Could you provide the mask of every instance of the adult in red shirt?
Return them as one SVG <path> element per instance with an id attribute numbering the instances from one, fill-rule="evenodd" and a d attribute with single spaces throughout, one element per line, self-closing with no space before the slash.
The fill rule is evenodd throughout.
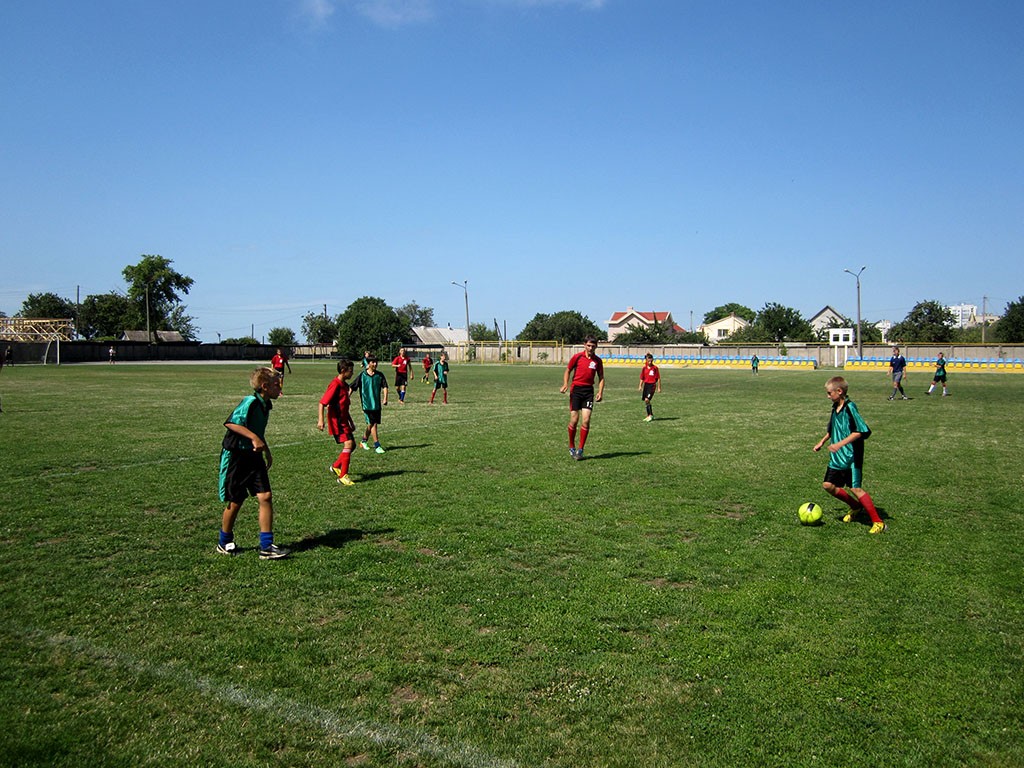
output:
<path id="1" fill-rule="evenodd" d="M 571 357 L 563 376 L 562 393 L 570 392 L 570 415 L 568 427 L 569 447 L 570 456 L 576 460 L 582 460 L 584 456 L 584 447 L 587 440 L 594 403 L 602 400 L 605 381 L 602 360 L 594 353 L 598 343 L 595 337 L 589 336 L 585 339 L 583 351 L 575 354 Z M 575 448 L 577 424 L 580 432 L 579 448 Z M 598 382 L 595 395 L 595 378 Z"/>
<path id="2" fill-rule="evenodd" d="M 276 353 L 271 360 L 271 367 L 281 376 L 282 390 L 283 388 L 283 383 L 286 367 L 289 374 L 291 373 L 290 363 L 288 357 L 281 348 L 277 348 Z"/>
<path id="3" fill-rule="evenodd" d="M 651 422 L 653 419 L 653 414 L 651 401 L 655 392 L 661 393 L 660 373 L 659 368 L 653 363 L 653 355 L 649 353 L 645 355 L 645 361 L 640 376 L 640 383 L 639 388 L 642 392 L 642 399 L 646 407 L 646 415 L 645 422 Z"/>
<path id="4" fill-rule="evenodd" d="M 410 360 L 405 348 L 400 348 L 397 356 L 393 359 L 391 364 L 395 369 L 395 387 L 398 392 L 400 404 L 404 404 L 404 400 L 408 381 L 408 368 Z"/>

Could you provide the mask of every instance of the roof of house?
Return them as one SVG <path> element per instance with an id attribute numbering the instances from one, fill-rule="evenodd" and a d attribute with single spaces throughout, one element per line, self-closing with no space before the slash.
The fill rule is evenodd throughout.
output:
<path id="1" fill-rule="evenodd" d="M 170 342 L 186 342 L 187 340 L 178 331 L 154 331 L 152 335 L 156 341 L 167 343 Z M 144 342 L 150 341 L 146 330 L 124 330 L 121 336 L 122 340 Z"/>
<path id="2" fill-rule="evenodd" d="M 626 325 L 629 319 L 637 318 L 644 325 L 649 325 L 655 323 L 671 323 L 674 331 L 678 333 L 685 332 L 685 329 L 676 324 L 672 317 L 672 313 L 668 311 L 663 312 L 655 311 L 637 311 L 632 307 L 628 307 L 626 311 L 614 312 L 606 323 L 611 327 Z"/>
<path id="3" fill-rule="evenodd" d="M 411 329 L 419 344 L 432 345 L 438 345 L 466 343 L 467 339 L 467 334 L 465 329 L 454 329 L 450 327 L 437 327 L 415 326 Z"/>

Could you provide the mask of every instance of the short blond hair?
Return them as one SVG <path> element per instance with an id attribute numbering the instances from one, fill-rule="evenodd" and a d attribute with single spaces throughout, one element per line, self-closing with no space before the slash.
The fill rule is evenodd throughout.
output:
<path id="1" fill-rule="evenodd" d="M 829 390 L 840 390 L 845 395 L 848 391 L 848 383 L 842 376 L 836 376 L 829 379 L 826 386 Z"/>
<path id="2" fill-rule="evenodd" d="M 251 373 L 250 380 L 250 384 L 254 390 L 258 390 L 271 381 L 280 378 L 281 374 L 269 367 L 258 367 Z"/>

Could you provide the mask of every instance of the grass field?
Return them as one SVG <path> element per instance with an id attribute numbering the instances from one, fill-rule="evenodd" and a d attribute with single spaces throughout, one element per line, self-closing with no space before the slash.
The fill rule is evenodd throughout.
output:
<path id="1" fill-rule="evenodd" d="M 329 363 L 297 363 L 269 422 L 277 540 L 297 550 L 288 561 L 258 561 L 254 501 L 244 506 L 235 533 L 244 554 L 230 559 L 214 552 L 222 507 L 215 492 L 222 422 L 247 389 L 248 367 L 233 365 L 16 367 L 0 373 L 0 607 L 0 764 L 26 766 L 791 766 L 1024 766 L 1024 528 L 1021 517 L 1024 377 L 993 374 L 952 376 L 950 398 L 924 397 L 925 376 L 910 377 L 910 402 L 887 402 L 887 381 L 881 373 L 851 373 L 851 394 L 871 427 L 864 481 L 889 524 L 888 533 L 869 537 L 866 525 L 840 523 L 841 507 L 820 490 L 825 457 L 810 450 L 827 423 L 826 372 L 664 371 L 664 392 L 654 399 L 656 422 L 644 424 L 635 369 L 611 369 L 583 463 L 568 458 L 560 368 L 452 366 L 450 406 L 426 405 L 428 386 L 415 381 L 406 406 L 388 405 L 381 434 L 386 455 L 356 451 L 351 469 L 358 485 L 341 488 L 327 470 L 335 443 L 315 429 L 317 400 L 333 373 Z M 799 527 L 795 509 L 809 499 L 827 506 L 824 526 Z"/>

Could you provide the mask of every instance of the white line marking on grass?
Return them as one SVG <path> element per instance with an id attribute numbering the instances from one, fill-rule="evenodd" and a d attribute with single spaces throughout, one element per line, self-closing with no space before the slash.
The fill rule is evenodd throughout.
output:
<path id="1" fill-rule="evenodd" d="M 365 739 L 381 746 L 433 757 L 465 768 L 519 768 L 516 762 L 491 756 L 468 744 L 453 744 L 443 742 L 429 732 L 386 724 L 346 719 L 329 710 L 273 694 L 261 694 L 239 686 L 195 675 L 187 670 L 164 664 L 151 664 L 129 654 L 105 648 L 76 637 L 62 634 L 52 635 L 39 630 L 15 631 L 29 642 L 42 643 L 92 659 L 114 670 L 126 670 L 134 674 L 147 674 L 195 690 L 218 701 L 269 714 L 287 722 L 318 727 L 331 737 L 342 739 Z"/>

